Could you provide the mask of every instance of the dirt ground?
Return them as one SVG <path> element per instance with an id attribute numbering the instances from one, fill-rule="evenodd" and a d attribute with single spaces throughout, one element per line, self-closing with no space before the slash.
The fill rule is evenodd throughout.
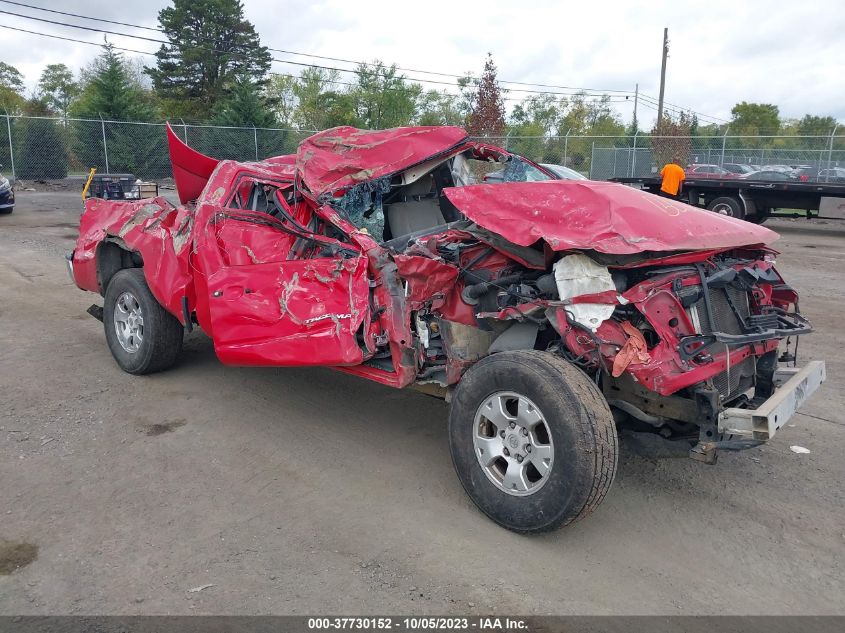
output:
<path id="1" fill-rule="evenodd" d="M 15 571 L 0 576 L 0 614 L 371 614 L 375 613 L 668 614 L 845 614 L 845 360 L 845 224 L 779 220 L 770 226 L 781 233 L 779 268 L 802 294 L 801 308 L 819 330 L 801 341 L 800 359 L 826 359 L 829 380 L 769 445 L 748 451 L 722 454 L 717 466 L 649 456 L 624 439 L 617 481 L 603 505 L 589 519 L 549 535 L 525 538 L 502 530 L 477 511 L 462 490 L 451 465 L 446 440 L 446 404 L 413 391 L 397 391 L 325 369 L 239 369 L 220 366 L 208 339 L 195 330 L 177 367 L 150 377 L 132 377 L 118 370 L 106 347 L 101 324 L 84 312 L 101 298 L 75 289 L 64 270 L 63 253 L 72 247 L 81 206 L 75 192 L 19 192 L 15 214 L 0 217 L 0 554 Z M 792 453 L 791 445 L 807 447 L 809 454 Z"/>

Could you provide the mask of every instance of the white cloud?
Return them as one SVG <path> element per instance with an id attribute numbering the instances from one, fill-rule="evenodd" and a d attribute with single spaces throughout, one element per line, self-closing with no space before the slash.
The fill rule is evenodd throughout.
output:
<path id="1" fill-rule="evenodd" d="M 669 26 L 670 44 L 666 92 L 667 101 L 723 119 L 730 118 L 730 108 L 740 100 L 779 104 L 783 116 L 799 117 L 804 114 L 831 115 L 845 121 L 845 102 L 841 88 L 845 70 L 845 15 L 837 2 L 805 2 L 798 6 L 791 0 L 770 0 L 747 2 L 717 0 L 699 4 L 657 0 L 647 4 L 610 0 L 601 3 L 488 1 L 483 4 L 439 1 L 408 3 L 378 1 L 353 3 L 342 0 L 295 0 L 283 3 L 266 0 L 245 0 L 246 17 L 256 25 L 264 44 L 275 48 L 357 60 L 380 59 L 403 67 L 452 73 L 480 72 L 487 51 L 492 52 L 502 79 L 603 89 L 632 90 L 637 82 L 642 93 L 656 97 L 658 91 L 662 29 Z M 44 65 L 60 61 L 77 68 L 88 63 L 98 51 L 90 46 L 3 30 L 0 59 L 19 68 L 33 87 Z M 48 8 L 155 27 L 158 10 L 168 3 L 161 1 L 115 3 L 111 0 L 42 1 L 38 4 Z M 3 24 L 101 43 L 99 34 L 0 15 Z M 97 24 L 0 3 L 0 9 L 86 25 Z M 116 45 L 152 51 L 158 47 L 153 43 L 109 36 Z M 275 53 L 276 57 L 329 65 L 349 65 Z M 298 74 L 299 66 L 274 62 L 273 71 Z M 617 104 L 623 119 L 630 120 L 631 104 Z M 131 28 L 98 24 L 105 29 L 129 32 Z M 640 118 L 647 123 L 654 110 L 642 109 Z M 156 37 L 154 32 L 132 31 L 137 34 Z"/>

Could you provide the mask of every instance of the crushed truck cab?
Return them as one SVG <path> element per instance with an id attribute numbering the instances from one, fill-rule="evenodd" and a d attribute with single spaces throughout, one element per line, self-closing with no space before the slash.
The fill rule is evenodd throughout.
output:
<path id="1" fill-rule="evenodd" d="M 103 295 L 102 319 L 108 344 L 120 368 L 138 374 L 161 370 L 177 360 L 184 330 L 198 326 L 212 339 L 217 356 L 224 364 L 259 366 L 327 366 L 394 387 L 414 387 L 450 401 L 449 440 L 455 469 L 470 498 L 493 520 L 517 532 L 548 531 L 591 513 L 613 482 L 618 454 L 617 428 L 629 428 L 688 445 L 692 458 L 713 464 L 720 450 L 749 448 L 769 439 L 825 379 L 822 361 L 787 369 L 780 360 L 796 362 L 782 342 L 813 331 L 798 309 L 798 296 L 775 268 L 777 234 L 766 228 L 612 183 L 558 180 L 548 169 L 498 147 L 472 141 L 457 127 L 419 127 L 369 132 L 341 126 L 303 140 L 296 154 L 252 162 L 216 161 L 189 148 L 167 129 L 180 206 L 161 198 L 132 201 L 87 200 L 76 247 L 67 260 L 71 276 L 80 288 Z M 484 179 L 495 170 L 495 184 Z"/>

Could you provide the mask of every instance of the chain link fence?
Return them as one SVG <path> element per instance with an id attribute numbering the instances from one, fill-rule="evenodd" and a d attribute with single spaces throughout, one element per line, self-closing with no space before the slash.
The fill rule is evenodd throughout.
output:
<path id="1" fill-rule="evenodd" d="M 12 116 L 1 116 L 0 121 L 0 162 L 5 173 L 15 179 L 31 180 L 54 179 L 86 175 L 92 166 L 102 173 L 130 173 L 147 181 L 172 176 L 166 139 L 165 124 L 83 119 Z M 178 123 L 173 126 L 175 132 L 193 148 L 215 158 L 248 161 L 295 152 L 299 143 L 314 131 L 270 128 L 242 128 Z"/>
<path id="2" fill-rule="evenodd" d="M 844 127 L 838 136 L 835 129 L 830 134 L 813 136 L 706 136 L 662 137 L 639 133 L 625 136 L 506 136 L 481 139 L 527 157 L 537 162 L 568 166 L 593 179 L 604 180 L 616 177 L 646 177 L 655 175 L 663 164 L 676 158 L 684 165 L 695 164 L 723 165 L 737 163 L 761 167 L 774 164 L 822 170 L 845 166 L 845 131 Z M 68 119 L 0 115 L 0 162 L 6 175 L 25 180 L 55 179 L 85 175 L 92 166 L 102 173 L 130 173 L 147 181 L 171 176 L 164 124 L 83 119 Z M 180 123 L 174 124 L 174 131 L 193 148 L 215 158 L 248 161 L 295 152 L 300 141 L 314 132 L 309 130 L 265 128 L 242 128 Z"/>
<path id="3" fill-rule="evenodd" d="M 845 128 L 839 136 L 835 130 L 826 135 L 804 136 L 692 136 L 672 137 L 643 134 L 620 136 L 565 136 L 531 137 L 509 136 L 483 139 L 541 163 L 564 165 L 575 170 L 592 179 L 605 180 L 616 177 L 654 177 L 665 163 L 676 160 L 683 166 L 698 164 L 722 166 L 733 164 L 748 165 L 755 169 L 775 165 L 806 169 L 811 172 L 845 167 Z"/>

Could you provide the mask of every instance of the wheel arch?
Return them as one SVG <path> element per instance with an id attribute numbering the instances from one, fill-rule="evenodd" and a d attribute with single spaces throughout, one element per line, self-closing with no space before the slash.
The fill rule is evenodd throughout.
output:
<path id="1" fill-rule="evenodd" d="M 96 251 L 96 259 L 97 281 L 100 293 L 104 296 L 109 283 L 114 275 L 120 270 L 130 268 L 143 268 L 143 259 L 140 253 L 129 248 L 123 240 L 117 237 L 108 236 L 98 244 Z"/>

